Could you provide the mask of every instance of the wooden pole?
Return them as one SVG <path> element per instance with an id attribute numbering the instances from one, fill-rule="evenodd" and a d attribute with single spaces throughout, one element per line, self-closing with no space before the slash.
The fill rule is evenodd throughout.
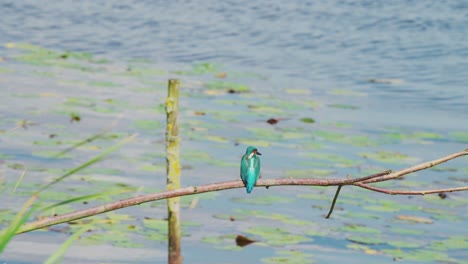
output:
<path id="1" fill-rule="evenodd" d="M 181 170 L 179 158 L 179 148 L 180 142 L 178 126 L 179 96 L 179 80 L 174 79 L 170 79 L 168 83 L 168 97 L 166 101 L 167 127 L 166 125 L 166 147 L 167 155 L 166 164 L 167 186 L 167 190 L 175 190 L 180 188 L 180 180 Z M 173 264 L 182 264 L 181 247 L 181 234 L 179 197 L 175 197 L 167 200 L 168 212 L 168 263 Z"/>

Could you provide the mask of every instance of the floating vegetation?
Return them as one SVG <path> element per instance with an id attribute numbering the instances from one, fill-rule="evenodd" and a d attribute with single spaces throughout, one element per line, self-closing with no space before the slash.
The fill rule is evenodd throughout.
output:
<path id="1" fill-rule="evenodd" d="M 184 186 L 194 186 L 228 180 L 237 179 L 240 154 L 237 145 L 253 145 L 267 148 L 263 162 L 265 177 L 323 178 L 365 175 L 410 164 L 431 157 L 422 144 L 432 144 L 431 151 L 443 151 L 468 142 L 468 132 L 423 128 L 415 124 L 411 127 L 374 127 L 374 123 L 356 122 L 354 116 L 365 111 L 354 101 L 367 98 L 367 93 L 346 88 L 329 90 L 324 96 L 308 88 L 295 87 L 269 91 L 261 82 L 269 78 L 256 73 L 238 73 L 226 71 L 222 66 L 211 62 L 196 63 L 178 71 L 172 71 L 147 59 L 114 62 L 85 52 L 57 51 L 33 45 L 9 43 L 0 69 L 0 75 L 13 85 L 24 84 L 20 89 L 7 89 L 4 94 L 4 113 L 0 120 L 0 192 L 3 196 L 0 220 L 1 230 L 13 222 L 22 202 L 46 182 L 53 182 L 72 168 L 117 140 L 122 140 L 132 133 L 139 133 L 139 139 L 41 194 L 41 208 L 51 207 L 47 211 L 34 213 L 31 218 L 71 212 L 127 197 L 164 191 L 165 187 L 164 144 L 160 141 L 164 134 L 164 96 L 169 75 L 178 74 L 184 77 L 181 93 L 183 104 L 180 114 L 182 182 Z M 297 191 L 286 188 L 271 188 L 248 196 L 242 189 L 181 197 L 182 216 L 193 221 L 182 221 L 183 235 L 188 237 L 186 248 L 203 241 L 200 255 L 213 250 L 255 252 L 251 262 L 278 263 L 309 263 L 331 252 L 343 252 L 359 261 L 363 254 L 371 255 L 374 262 L 393 260 L 421 262 L 457 263 L 464 260 L 462 251 L 468 247 L 466 238 L 455 232 L 466 220 L 466 197 L 453 193 L 434 194 L 412 199 L 400 196 L 385 197 L 355 188 L 345 188 L 340 195 L 334 220 L 324 220 L 321 214 L 329 207 L 333 194 L 332 189 L 304 187 Z M 167 228 L 165 200 L 124 209 L 126 213 L 98 215 L 90 228 L 85 230 L 87 219 L 51 227 L 43 237 L 54 240 L 52 232 L 66 236 L 81 235 L 74 243 L 89 245 L 110 245 L 123 248 L 166 248 Z M 454 162 L 425 171 L 424 176 L 375 185 L 383 188 L 420 190 L 423 186 L 465 186 L 468 166 Z M 97 135 L 121 114 L 122 118 L 106 132 Z M 435 235 L 426 229 L 437 225 L 439 232 Z M 107 193 L 98 197 L 93 197 L 93 193 Z M 395 83 L 376 80 L 372 83 Z"/>
<path id="2" fill-rule="evenodd" d="M 365 236 L 361 235 L 351 235 L 346 238 L 348 241 L 362 245 L 373 245 L 384 244 L 387 242 L 386 241 L 381 235 L 377 235 L 373 234 L 373 235 L 370 236 L 370 235 Z"/>
<path id="3" fill-rule="evenodd" d="M 363 233 L 378 234 L 382 232 L 378 229 L 373 228 L 362 225 L 350 224 L 348 224 L 338 230 L 345 232 L 358 233 Z"/>
<path id="4" fill-rule="evenodd" d="M 253 227 L 245 231 L 248 233 L 255 236 L 258 236 L 260 241 L 269 245 L 274 246 L 282 246 L 303 243 L 301 242 L 311 241 L 311 239 L 301 235 L 292 234 L 288 230 L 284 228 L 265 226 L 256 226 L 258 227 Z"/>
<path id="5" fill-rule="evenodd" d="M 230 93 L 242 92 L 246 92 L 250 90 L 247 86 L 244 85 L 231 82 L 219 81 L 213 81 L 205 84 L 205 88 L 212 90 L 218 90 L 220 89 Z"/>
<path id="6" fill-rule="evenodd" d="M 315 152 L 313 153 L 309 153 L 305 154 L 306 157 L 314 159 L 324 160 L 329 162 L 336 166 L 343 167 L 350 167 L 354 166 L 359 165 L 357 162 L 351 159 L 346 158 L 343 156 L 339 156 L 339 155 L 321 152 Z"/>
<path id="7" fill-rule="evenodd" d="M 304 253 L 300 251 L 294 250 L 281 250 L 276 252 L 278 256 L 270 257 L 266 258 L 262 258 L 262 262 L 264 263 L 271 264 L 290 264 L 315 263 L 313 260 L 313 255 L 311 254 Z"/>
<path id="8" fill-rule="evenodd" d="M 304 123 L 310 124 L 315 123 L 315 120 L 313 118 L 305 117 L 306 118 L 301 118 L 300 121 Z"/>
<path id="9" fill-rule="evenodd" d="M 237 237 L 237 235 L 231 234 L 226 234 L 228 235 L 212 236 L 206 236 L 201 239 L 201 241 L 210 244 L 212 244 L 215 248 L 225 250 L 241 250 L 242 248 L 238 246 L 237 246 L 235 241 Z"/>
<path id="10" fill-rule="evenodd" d="M 356 110 L 360 108 L 357 106 L 346 104 L 329 104 L 328 107 L 333 108 L 349 110 Z"/>
<path id="11" fill-rule="evenodd" d="M 332 89 L 330 92 L 330 94 L 336 95 L 351 96 L 367 96 L 367 94 L 362 92 L 352 91 L 354 90 L 342 89 Z"/>
<path id="12" fill-rule="evenodd" d="M 313 136 L 318 139 L 325 140 L 336 143 L 347 145 L 366 147 L 379 145 L 377 140 L 373 139 L 366 135 L 352 135 L 338 132 L 330 131 L 319 130 L 313 132 Z"/>
<path id="13" fill-rule="evenodd" d="M 370 159 L 381 162 L 392 163 L 398 164 L 401 163 L 414 163 L 420 160 L 417 158 L 413 158 L 406 155 L 398 152 L 384 151 L 376 151 L 378 152 L 371 153 L 367 152 L 359 153 L 360 156 L 364 158 Z"/>
<path id="14" fill-rule="evenodd" d="M 463 143 L 468 143 L 468 132 L 464 131 L 459 131 L 461 132 L 454 132 L 450 133 L 450 135 L 455 141 Z"/>

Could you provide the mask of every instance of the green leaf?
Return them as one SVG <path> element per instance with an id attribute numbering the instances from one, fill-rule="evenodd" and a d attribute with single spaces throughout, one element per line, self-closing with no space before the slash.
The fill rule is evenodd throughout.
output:
<path id="1" fill-rule="evenodd" d="M 310 124 L 315 123 L 315 120 L 312 118 L 307 117 L 305 118 L 301 118 L 300 120 L 301 122 Z"/>
<path id="2" fill-rule="evenodd" d="M 44 190 L 48 188 L 52 185 L 57 183 L 63 180 L 67 177 L 74 174 L 79 171 L 99 161 L 105 157 L 118 149 L 123 145 L 134 139 L 136 136 L 136 134 L 133 135 L 119 142 L 115 145 L 107 149 L 103 152 L 95 157 L 80 165 L 72 169 L 63 175 L 56 179 L 50 183 L 42 187 L 39 191 L 39 192 Z"/>
<path id="3" fill-rule="evenodd" d="M 84 226 L 72 235 L 60 246 L 58 250 L 47 259 L 44 263 L 47 264 L 59 263 L 65 253 L 73 243 L 76 240 L 80 238 L 80 236 L 92 228 L 93 224 L 93 222 L 91 222 L 91 223 Z"/>
<path id="4" fill-rule="evenodd" d="M 28 220 L 32 213 L 36 211 L 39 205 L 33 203 L 37 200 L 37 195 L 32 195 L 28 201 L 24 204 L 19 213 L 17 213 L 15 217 L 12 221 L 8 227 L 0 232 L 0 252 L 1 254 L 9 242 L 18 231 L 24 223 Z"/>

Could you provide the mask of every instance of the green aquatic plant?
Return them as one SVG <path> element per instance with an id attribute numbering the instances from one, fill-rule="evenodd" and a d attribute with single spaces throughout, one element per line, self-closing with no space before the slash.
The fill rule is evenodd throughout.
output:
<path id="1" fill-rule="evenodd" d="M 21 232 L 21 228 L 25 222 L 29 219 L 32 214 L 38 211 L 44 212 L 64 205 L 87 199 L 94 198 L 105 195 L 109 195 L 109 192 L 79 197 L 75 197 L 71 199 L 65 200 L 53 205 L 41 208 L 41 203 L 37 203 L 41 198 L 41 194 L 46 192 L 51 186 L 64 180 L 68 177 L 89 166 L 101 160 L 106 156 L 115 151 L 123 145 L 133 139 L 136 136 L 131 136 L 108 149 L 99 155 L 76 167 L 70 170 L 66 173 L 47 184 L 44 185 L 40 188 L 26 201 L 21 209 L 10 223 L 7 228 L 0 232 L 0 254 L 4 250 L 6 246 L 16 233 Z M 14 191 L 20 185 L 25 175 L 22 175 L 15 186 Z M 66 247 L 60 248 L 59 252 L 63 251 Z"/>

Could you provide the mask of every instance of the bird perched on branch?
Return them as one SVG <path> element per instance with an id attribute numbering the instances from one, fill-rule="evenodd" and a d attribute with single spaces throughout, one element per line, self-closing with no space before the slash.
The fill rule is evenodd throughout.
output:
<path id="1" fill-rule="evenodd" d="M 255 185 L 260 175 L 260 158 L 257 156 L 262 154 L 258 151 L 256 147 L 250 146 L 246 149 L 246 153 L 243 156 L 241 160 L 240 173 L 241 178 L 246 188 L 247 193 L 252 193 L 251 192 Z"/>

